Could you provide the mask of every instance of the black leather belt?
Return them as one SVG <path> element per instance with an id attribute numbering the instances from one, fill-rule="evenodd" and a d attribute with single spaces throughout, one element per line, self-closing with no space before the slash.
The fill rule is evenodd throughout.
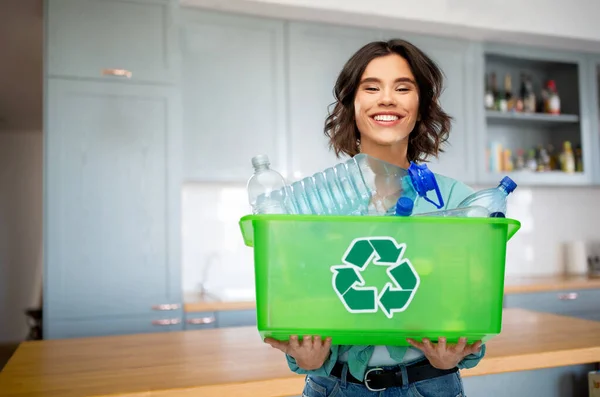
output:
<path id="1" fill-rule="evenodd" d="M 345 377 L 348 382 L 359 384 L 364 384 L 370 391 L 381 391 L 391 387 L 399 387 L 403 386 L 402 374 L 399 366 L 385 370 L 378 368 L 371 368 L 366 371 L 364 380 L 360 380 L 351 375 L 349 371 Z M 445 370 L 438 369 L 434 367 L 426 360 L 406 366 L 408 384 L 453 373 L 458 371 L 457 367 L 451 369 Z M 343 367 L 346 363 L 337 362 L 331 371 L 331 375 L 341 379 Z"/>

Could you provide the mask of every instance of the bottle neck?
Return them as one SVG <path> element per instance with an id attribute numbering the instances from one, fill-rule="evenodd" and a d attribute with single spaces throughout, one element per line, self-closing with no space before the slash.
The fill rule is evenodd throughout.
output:
<path id="1" fill-rule="evenodd" d="M 254 167 L 254 172 L 256 173 L 264 171 L 269 169 L 270 168 L 268 164 L 261 164 L 259 165 Z"/>

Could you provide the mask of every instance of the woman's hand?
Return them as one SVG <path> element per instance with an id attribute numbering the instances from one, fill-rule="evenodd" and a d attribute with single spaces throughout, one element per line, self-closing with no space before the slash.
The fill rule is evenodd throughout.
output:
<path id="1" fill-rule="evenodd" d="M 327 338 L 323 342 L 320 336 L 304 336 L 300 343 L 297 335 L 291 335 L 289 341 L 280 341 L 270 338 L 266 338 L 264 342 L 292 357 L 296 360 L 296 364 L 301 368 L 305 370 L 315 370 L 320 368 L 324 363 L 330 354 L 331 338 Z"/>
<path id="2" fill-rule="evenodd" d="M 416 341 L 412 339 L 407 339 L 408 342 L 414 347 L 421 350 L 430 362 L 433 367 L 440 369 L 450 369 L 456 367 L 460 361 L 470 354 L 480 353 L 482 342 L 478 341 L 472 344 L 467 344 L 467 338 L 462 337 L 457 344 L 446 344 L 446 338 L 440 337 L 437 344 L 432 343 L 429 339 L 424 338 L 422 343 Z"/>

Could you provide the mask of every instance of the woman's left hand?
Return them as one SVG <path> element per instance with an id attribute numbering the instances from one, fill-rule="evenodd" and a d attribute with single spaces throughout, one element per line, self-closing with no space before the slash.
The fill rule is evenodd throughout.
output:
<path id="1" fill-rule="evenodd" d="M 423 342 L 418 342 L 412 339 L 407 339 L 408 342 L 414 347 L 421 350 L 434 368 L 443 369 L 450 369 L 456 367 L 467 355 L 479 353 L 481 349 L 482 342 L 478 341 L 472 344 L 467 344 L 467 338 L 462 337 L 457 344 L 446 344 L 446 338 L 440 337 L 437 344 L 432 343 L 429 339 L 423 337 Z"/>

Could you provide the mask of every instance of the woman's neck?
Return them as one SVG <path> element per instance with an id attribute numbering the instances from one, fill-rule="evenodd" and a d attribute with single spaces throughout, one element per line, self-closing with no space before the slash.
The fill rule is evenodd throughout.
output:
<path id="1" fill-rule="evenodd" d="M 403 168 L 408 169 L 410 163 L 407 158 L 407 145 L 403 142 L 397 145 L 389 146 L 378 145 L 372 142 L 361 142 L 360 148 L 360 152 Z"/>

